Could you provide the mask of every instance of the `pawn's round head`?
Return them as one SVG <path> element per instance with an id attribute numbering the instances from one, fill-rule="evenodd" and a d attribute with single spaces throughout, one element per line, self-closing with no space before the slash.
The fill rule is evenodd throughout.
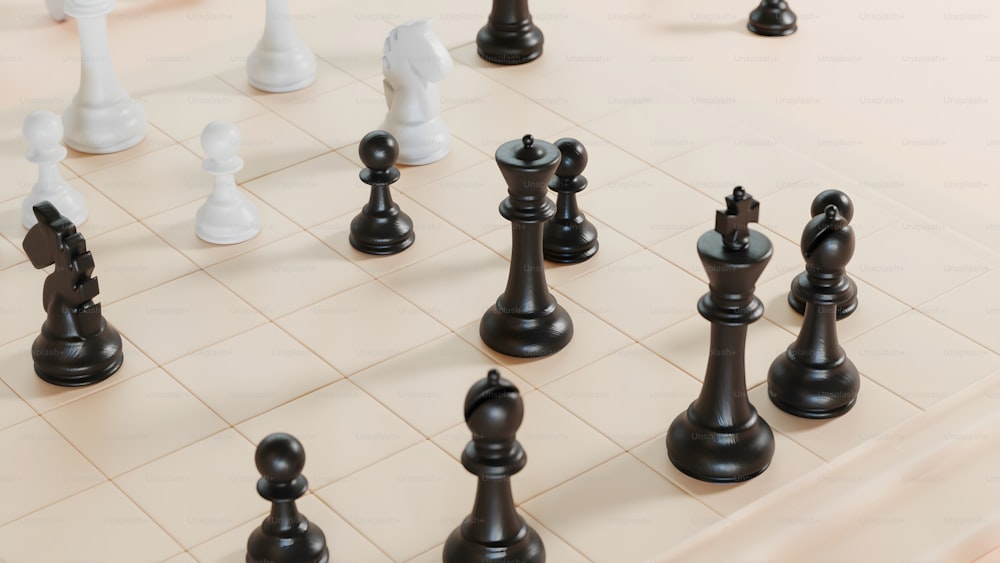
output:
<path id="1" fill-rule="evenodd" d="M 803 232 L 801 248 L 806 262 L 806 270 L 815 274 L 842 275 L 855 250 L 855 237 L 851 226 L 841 214 L 837 205 L 832 203 L 827 206 L 809 222 Z"/>
<path id="2" fill-rule="evenodd" d="M 201 146 L 207 157 L 214 160 L 224 161 L 237 156 L 241 141 L 239 130 L 233 122 L 219 120 L 210 122 L 203 130 L 201 137 Z"/>
<path id="3" fill-rule="evenodd" d="M 567 137 L 558 140 L 554 143 L 561 153 L 561 159 L 555 175 L 562 177 L 575 177 L 581 175 L 586 167 L 588 162 L 588 154 L 583 144 L 576 139 Z"/>
<path id="4" fill-rule="evenodd" d="M 394 166 L 399 154 L 399 148 L 396 138 L 386 131 L 376 130 L 365 135 L 359 144 L 359 156 L 365 166 L 373 171 L 387 170 Z"/>
<path id="5" fill-rule="evenodd" d="M 832 189 L 828 189 L 818 194 L 812 202 L 810 212 L 812 217 L 825 213 L 826 207 L 832 204 L 836 206 L 841 216 L 848 223 L 852 220 L 854 213 L 853 203 L 848 195 L 840 190 Z"/>
<path id="6" fill-rule="evenodd" d="M 55 113 L 45 110 L 38 110 L 29 114 L 24 121 L 22 130 L 25 140 L 35 149 L 44 150 L 58 145 L 63 137 L 64 131 L 62 121 Z"/>
<path id="7" fill-rule="evenodd" d="M 255 461 L 258 471 L 266 480 L 277 483 L 290 482 L 301 475 L 305 462 L 305 454 L 302 444 L 294 437 L 285 433 L 275 433 L 267 436 L 260 442 L 256 450 Z"/>
<path id="8" fill-rule="evenodd" d="M 467 425 L 472 432 L 475 440 L 488 442 L 512 440 L 523 419 L 523 401 L 516 386 L 501 377 L 497 370 L 491 370 L 486 378 L 475 383 L 467 394 L 465 405 L 465 416 Z"/>

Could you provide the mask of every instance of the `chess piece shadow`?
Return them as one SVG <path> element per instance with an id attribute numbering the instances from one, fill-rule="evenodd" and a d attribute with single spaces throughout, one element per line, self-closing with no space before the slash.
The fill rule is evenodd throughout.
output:
<path id="1" fill-rule="evenodd" d="M 431 20 L 420 20 L 401 25 L 393 29 L 385 40 L 383 62 L 383 85 L 388 111 L 379 129 L 387 131 L 394 136 L 399 145 L 398 163 L 405 165 L 423 165 L 438 161 L 447 155 L 451 147 L 451 132 L 441 115 L 440 102 L 436 84 L 445 78 L 452 71 L 454 64 L 449 52 L 431 28 Z"/>
<path id="2" fill-rule="evenodd" d="M 98 279 L 92 275 L 95 266 L 92 254 L 87 250 L 84 238 L 76 230 L 75 226 L 46 201 L 34 206 L 37 223 L 27 233 L 22 246 L 33 266 L 38 269 L 54 265 L 54 271 L 45 279 L 42 298 L 47 317 L 31 348 L 35 372 L 43 380 L 56 385 L 71 387 L 90 385 L 107 379 L 119 369 L 123 362 L 122 336 L 102 317 L 101 304 L 93 301 L 99 294 Z"/>

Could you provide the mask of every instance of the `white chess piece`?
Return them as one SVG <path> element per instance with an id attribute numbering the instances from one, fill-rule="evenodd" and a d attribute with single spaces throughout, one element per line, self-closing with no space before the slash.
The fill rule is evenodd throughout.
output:
<path id="1" fill-rule="evenodd" d="M 383 61 L 384 89 L 388 111 L 380 128 L 392 134 L 397 140 L 399 148 L 398 164 L 419 165 L 431 163 L 444 158 L 451 149 L 451 132 L 441 115 L 440 104 L 436 84 L 453 70 L 453 60 L 444 45 L 431 29 L 431 19 L 405 23 L 393 29 L 385 40 Z"/>
<path id="2" fill-rule="evenodd" d="M 145 114 L 141 106 L 129 96 L 117 81 L 110 57 L 107 28 L 107 14 L 114 8 L 114 0 L 65 0 L 65 13 L 77 20 L 81 49 L 81 74 L 80 87 L 72 102 L 63 115 L 66 145 L 81 152 L 93 154 L 104 154 L 122 151 L 139 143 L 145 136 L 147 125 Z"/>
<path id="3" fill-rule="evenodd" d="M 235 124 L 227 121 L 213 121 L 204 128 L 201 137 L 201 145 L 207 157 L 203 164 L 203 169 L 215 177 L 213 192 L 207 200 L 197 211 L 195 221 L 196 235 L 207 242 L 215 244 L 234 244 L 246 241 L 260 232 L 261 222 L 257 208 L 236 186 L 234 174 L 243 168 L 243 160 L 237 154 L 240 144 L 240 134 Z"/>
<path id="4" fill-rule="evenodd" d="M 33 211 L 33 206 L 47 200 L 65 217 L 78 226 L 88 218 L 88 210 L 83 196 L 63 179 L 58 169 L 58 165 L 65 157 L 68 151 L 60 144 L 63 134 L 63 126 L 58 116 L 53 112 L 41 110 L 33 112 L 25 119 L 22 130 L 24 137 L 31 147 L 27 154 L 27 160 L 39 165 L 38 181 L 22 202 L 22 223 L 27 229 L 38 223 Z"/>
<path id="5" fill-rule="evenodd" d="M 315 56 L 296 33 L 291 21 L 288 0 L 267 0 L 265 28 L 263 35 L 247 59 L 247 74 L 250 85 L 260 90 L 270 92 L 288 92 L 304 88 L 315 82 L 317 69 Z"/>
<path id="6" fill-rule="evenodd" d="M 65 21 L 64 0 L 46 0 L 47 8 L 52 19 L 57 22 Z"/>

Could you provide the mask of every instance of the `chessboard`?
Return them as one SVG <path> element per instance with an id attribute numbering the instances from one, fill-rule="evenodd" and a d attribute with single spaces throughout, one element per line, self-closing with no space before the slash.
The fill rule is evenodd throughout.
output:
<path id="1" fill-rule="evenodd" d="M 7 0 L 0 13 L 0 387 L 0 546 L 1 562 L 154 561 L 216 563 L 245 561 L 247 537 L 270 510 L 255 490 L 254 447 L 272 431 L 294 434 L 307 451 L 308 492 L 297 506 L 325 532 L 333 562 L 440 561 L 444 540 L 471 510 L 477 480 L 458 459 L 470 436 L 461 410 L 468 387 L 495 367 L 522 391 L 525 415 L 518 436 L 529 462 L 511 481 L 519 513 L 542 536 L 551 563 L 667 561 L 1000 561 L 1000 187 L 987 164 L 998 157 L 996 5 L 983 0 L 953 4 L 849 0 L 833 3 L 792 2 L 800 28 L 788 37 L 759 37 L 745 28 L 756 0 L 719 0 L 709 3 L 532 1 L 533 19 L 545 35 L 544 55 L 526 65 L 498 66 L 478 58 L 474 39 L 489 14 L 489 2 L 360 0 L 291 2 L 294 27 L 318 57 L 317 82 L 301 91 L 271 95 L 248 86 L 244 63 L 263 31 L 264 1 L 232 0 L 119 0 L 107 23 L 117 79 L 145 109 L 150 128 L 139 146 L 105 156 L 69 152 L 59 171 L 87 200 L 91 216 L 79 227 L 94 258 L 104 314 L 125 339 L 122 370 L 97 385 L 68 389 L 45 383 L 33 373 L 30 347 L 45 317 L 40 295 L 48 271 L 33 268 L 22 248 L 21 202 L 38 177 L 20 130 L 26 114 L 42 108 L 61 114 L 79 86 L 80 56 L 75 21 L 54 22 L 40 0 Z M 668 461 L 663 437 L 671 421 L 698 396 L 709 353 L 709 325 L 695 305 L 709 287 L 694 245 L 737 184 L 761 202 L 758 230 L 772 241 L 775 255 L 755 288 L 766 313 L 749 327 L 746 360 L 750 400 L 776 433 L 774 462 L 761 476 L 738 484 L 707 484 L 682 474 Z M 570 345 L 548 358 L 524 359 L 498 355 L 480 341 L 479 318 L 505 288 L 512 229 L 497 209 L 507 190 L 493 157 L 498 146 L 529 133 L 538 139 L 579 138 L 590 154 L 579 205 L 599 230 L 599 253 L 579 265 L 546 264 L 547 283 L 576 326 Z M 861 393 L 851 413 L 828 420 L 797 419 L 770 404 L 765 383 L 768 366 L 797 336 L 801 319 L 785 302 L 790 283 L 803 267 L 799 242 L 813 196 L 827 188 L 843 189 L 854 201 L 857 250 L 847 269 L 859 287 L 859 309 L 837 324 L 841 343 L 861 373 Z M 348 244 L 349 223 L 368 199 L 357 143 L 385 117 L 381 62 L 383 41 L 394 25 L 430 16 L 455 65 L 438 89 L 454 143 L 446 159 L 425 166 L 403 167 L 392 196 L 416 225 L 413 247 L 391 257 L 362 254 Z M 199 133 L 210 120 L 234 121 L 243 136 L 236 182 L 260 210 L 263 229 L 240 245 L 211 245 L 195 236 L 194 215 L 213 187 L 203 167 Z"/>

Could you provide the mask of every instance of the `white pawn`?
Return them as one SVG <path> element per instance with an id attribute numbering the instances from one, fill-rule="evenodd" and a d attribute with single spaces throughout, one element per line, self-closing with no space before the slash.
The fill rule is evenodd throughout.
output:
<path id="1" fill-rule="evenodd" d="M 104 154 L 122 151 L 138 144 L 145 136 L 147 125 L 145 114 L 141 106 L 118 84 L 111 61 L 107 27 L 107 15 L 114 8 L 115 0 L 65 0 L 64 9 L 66 15 L 76 18 L 81 48 L 81 71 L 80 88 L 63 115 L 66 145 L 81 152 L 93 154 Z"/>
<path id="2" fill-rule="evenodd" d="M 260 90 L 270 92 L 288 92 L 305 88 L 314 82 L 316 78 L 317 66 L 314 54 L 297 35 L 292 25 L 288 0 L 267 0 L 265 28 L 262 37 L 247 59 L 247 74 L 250 85 Z"/>
<path id="3" fill-rule="evenodd" d="M 447 155 L 451 147 L 451 132 L 441 116 L 440 103 L 436 84 L 453 70 L 453 61 L 446 48 L 431 28 L 431 19 L 404 23 L 391 31 L 384 44 L 383 70 L 384 78 L 383 83 L 388 112 L 379 129 L 387 131 L 396 138 L 399 148 L 398 164 L 421 165 L 438 161 Z"/>
<path id="4" fill-rule="evenodd" d="M 213 192 L 207 200 L 197 211 L 195 221 L 196 236 L 207 242 L 215 244 L 234 244 L 246 241 L 260 232 L 261 228 L 259 213 L 256 207 L 236 186 L 234 174 L 243 168 L 243 160 L 237 154 L 240 144 L 240 134 L 235 124 L 227 121 L 213 121 L 204 128 L 201 137 L 201 145 L 207 157 L 203 164 L 203 169 L 215 177 Z"/>
<path id="5" fill-rule="evenodd" d="M 32 206 L 47 200 L 65 217 L 78 226 L 88 218 L 88 210 L 83 196 L 64 181 L 57 166 L 67 156 L 67 151 L 60 143 L 63 136 L 63 126 L 58 116 L 51 111 L 39 110 L 28 115 L 23 124 L 23 136 L 31 147 L 26 156 L 29 161 L 38 164 L 39 169 L 38 180 L 22 203 L 22 224 L 29 229 L 37 223 Z"/>
<path id="6" fill-rule="evenodd" d="M 66 17 L 63 6 L 64 0 L 46 0 L 47 7 L 51 18 L 58 23 L 64 21 Z"/>

